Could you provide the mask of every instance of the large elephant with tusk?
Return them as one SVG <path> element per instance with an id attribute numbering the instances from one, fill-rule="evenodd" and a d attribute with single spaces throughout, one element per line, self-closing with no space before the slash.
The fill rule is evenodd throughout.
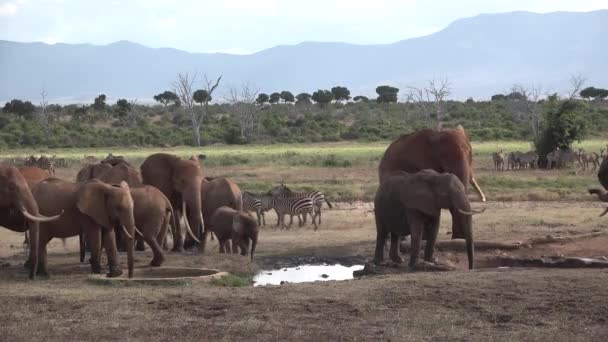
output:
<path id="1" fill-rule="evenodd" d="M 122 274 L 118 259 L 115 236 L 115 227 L 122 228 L 129 240 L 127 249 L 128 265 L 128 275 L 132 278 L 134 259 L 134 237 L 136 233 L 141 234 L 135 225 L 133 201 L 128 184 L 122 182 L 118 185 L 110 185 L 97 180 L 79 183 L 74 183 L 54 178 L 50 178 L 37 184 L 32 191 L 41 213 L 48 215 L 63 213 L 57 221 L 40 223 L 38 238 L 39 242 L 38 249 L 30 253 L 30 263 L 31 271 L 47 276 L 47 243 L 54 238 L 65 238 L 79 235 L 81 230 L 91 249 L 91 265 L 93 273 L 101 273 L 100 256 L 103 240 L 103 247 L 106 251 L 109 269 L 107 277 L 116 277 Z"/>
<path id="2" fill-rule="evenodd" d="M 181 216 L 185 217 L 184 221 L 188 229 L 194 232 L 198 240 L 203 240 L 204 224 L 201 210 L 202 206 L 201 189 L 201 183 L 203 180 L 203 175 L 198 159 L 194 156 L 189 159 L 182 159 L 174 155 L 163 153 L 158 153 L 148 156 L 140 167 L 144 184 L 150 185 L 159 189 L 170 201 L 176 213 L 179 223 Z M 180 227 L 178 226 L 173 230 L 174 234 L 173 238 L 174 242 L 173 251 L 184 251 L 184 245 Z M 198 243 L 196 240 L 188 239 L 185 247 L 190 247 Z"/>
<path id="3" fill-rule="evenodd" d="M 399 236 L 411 235 L 411 252 L 409 266 L 413 267 L 417 263 L 422 237 L 427 241 L 424 254 L 424 261 L 431 261 L 440 223 L 440 209 L 451 209 L 453 221 L 460 223 L 453 227 L 452 238 L 462 238 L 466 240 L 466 250 L 470 269 L 474 268 L 474 245 L 472 227 L 472 215 L 477 212 L 472 210 L 463 184 L 455 175 L 447 173 L 440 174 L 433 170 L 423 170 L 414 174 L 410 174 L 403 172 L 396 172 L 386 178 L 380 185 L 376 194 L 374 206 L 377 234 L 376 247 L 374 261 L 378 263 L 383 261 L 384 247 L 387 237 L 391 235 L 390 257 L 392 261 L 400 263 L 401 259 L 398 252 Z"/>
<path id="4" fill-rule="evenodd" d="M 38 240 L 39 224 L 42 222 L 47 222 L 59 219 L 59 212 L 58 215 L 47 217 L 40 215 L 38 205 L 24 176 L 17 168 L 1 166 L 0 169 L 0 225 L 8 229 L 18 232 L 23 232 L 30 231 L 30 254 L 37 248 Z M 35 270 L 30 270 L 30 278 L 35 278 Z"/>

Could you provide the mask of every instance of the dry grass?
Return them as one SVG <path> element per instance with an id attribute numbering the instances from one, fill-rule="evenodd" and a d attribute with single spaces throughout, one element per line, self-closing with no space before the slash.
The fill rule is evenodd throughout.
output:
<path id="1" fill-rule="evenodd" d="M 608 296 L 608 272 L 604 270 L 525 269 L 507 270 L 487 269 L 437 273 L 402 273 L 365 277 L 352 281 L 300 284 L 257 288 L 227 287 L 210 284 L 186 286 L 137 286 L 123 287 L 94 285 L 85 280 L 90 268 L 77 262 L 77 239 L 69 239 L 65 249 L 58 240 L 51 243 L 49 266 L 51 279 L 30 282 L 20 264 L 24 257 L 21 249 L 22 235 L 2 229 L 0 233 L 0 276 L 0 335 L 5 341 L 126 340 L 140 341 L 201 340 L 231 341 L 236 340 L 303 340 L 307 341 L 364 340 L 569 341 L 604 340 L 608 333 L 608 308 L 605 301 Z M 256 264 L 265 268 L 286 260 L 304 257 L 366 259 L 373 254 L 375 236 L 372 213 L 367 213 L 370 204 L 361 203 L 354 207 L 341 203 L 341 209 L 326 212 L 325 221 L 319 231 L 313 232 L 310 226 L 281 231 L 271 227 L 262 228 Z M 489 202 L 485 213 L 475 217 L 476 239 L 513 241 L 548 235 L 572 235 L 606 230 L 597 215 L 601 208 L 600 203 L 552 202 L 527 202 L 495 203 Z M 221 268 L 245 278 L 251 273 L 245 257 L 218 254 L 216 242 L 210 242 L 205 255 L 168 255 L 168 265 Z M 586 256 L 604 250 L 605 242 L 591 248 L 592 242 L 586 240 L 570 245 L 569 253 Z M 467 258 L 460 252 L 437 251 L 438 258 L 460 266 Z M 567 245 L 556 244 L 540 250 L 526 249 L 513 252 L 528 255 L 557 253 Z M 136 254 L 136 266 L 147 265 L 152 255 L 147 250 Z M 440 238 L 448 239 L 449 215 L 443 215 Z M 476 253 L 478 260 L 491 257 L 496 251 Z M 269 223 L 275 220 L 269 214 Z"/>

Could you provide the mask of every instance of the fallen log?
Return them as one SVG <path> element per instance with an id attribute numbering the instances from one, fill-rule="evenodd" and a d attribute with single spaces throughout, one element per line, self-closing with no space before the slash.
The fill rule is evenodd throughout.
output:
<path id="1" fill-rule="evenodd" d="M 517 250 L 525 246 L 520 242 L 506 242 L 484 241 L 475 241 L 474 245 L 476 250 L 493 250 L 497 249 L 504 250 Z M 435 247 L 438 250 L 452 250 L 461 251 L 466 248 L 465 244 L 465 240 L 441 240 L 436 242 Z M 400 243 L 400 250 L 403 254 L 410 250 L 410 241 L 405 241 Z M 422 240 L 421 249 L 423 249 L 427 242 Z"/>

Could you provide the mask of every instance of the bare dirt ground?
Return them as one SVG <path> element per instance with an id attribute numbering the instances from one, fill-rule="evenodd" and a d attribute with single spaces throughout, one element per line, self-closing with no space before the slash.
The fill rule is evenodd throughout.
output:
<path id="1" fill-rule="evenodd" d="M 491 261 L 498 256 L 534 257 L 559 255 L 591 257 L 608 255 L 608 241 L 605 220 L 597 217 L 604 204 L 591 202 L 490 202 L 485 204 L 475 203 L 476 208 L 487 207 L 486 212 L 474 217 L 475 236 L 478 241 L 516 242 L 548 237 L 570 237 L 598 233 L 598 237 L 539 245 L 515 250 L 477 250 L 476 265 L 487 268 L 465 271 L 466 255 L 460 250 L 446 249 L 435 252 L 439 261 L 452 264 L 460 270 L 451 272 L 408 272 L 404 266 L 379 275 L 361 277 L 353 280 L 295 284 L 263 287 L 235 287 L 201 284 L 186 286 L 119 286 L 91 284 L 87 279 L 89 266 L 78 262 L 77 238 L 68 239 L 65 248 L 59 240 L 52 240 L 49 251 L 50 280 L 29 281 L 23 266 L 22 235 L 0 228 L 0 341 L 126 340 L 141 341 L 189 340 L 354 341 L 366 340 L 467 341 L 605 341 L 608 335 L 608 269 L 493 268 Z M 209 242 L 205 254 L 168 254 L 166 266 L 210 267 L 245 276 L 261 269 L 271 269 L 311 261 L 340 261 L 344 263 L 359 263 L 371 258 L 375 242 L 375 233 L 370 203 L 339 203 L 336 210 L 325 211 L 324 222 L 317 233 L 309 226 L 282 231 L 270 226 L 262 228 L 255 265 L 250 266 L 245 257 L 217 254 L 217 242 Z M 143 267 L 151 260 L 150 250 L 136 253 L 136 266 Z M 441 240 L 449 239 L 450 218 L 446 211 L 442 219 Z M 269 214 L 268 223 L 274 223 L 275 218 Z M 126 265 L 126 255 L 121 255 L 122 264 Z"/>

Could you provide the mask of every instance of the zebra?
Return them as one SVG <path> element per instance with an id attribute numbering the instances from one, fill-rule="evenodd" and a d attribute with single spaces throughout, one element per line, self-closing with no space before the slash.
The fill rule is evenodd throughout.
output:
<path id="1" fill-rule="evenodd" d="M 578 158 L 576 152 L 575 152 L 570 149 L 560 149 L 559 152 L 559 160 L 560 164 L 562 167 L 566 167 L 571 164 L 575 162 Z"/>
<path id="2" fill-rule="evenodd" d="M 54 162 L 50 159 L 45 156 L 41 156 L 37 161 L 37 166 L 41 169 L 46 170 L 52 175 L 56 174 L 55 173 Z"/>
<path id="3" fill-rule="evenodd" d="M 525 168 L 535 168 L 536 165 L 538 160 L 538 155 L 533 151 L 529 151 L 525 153 L 524 153 L 519 156 L 519 161 L 520 167 Z"/>
<path id="4" fill-rule="evenodd" d="M 523 153 L 519 151 L 515 151 L 508 154 L 507 163 L 507 169 L 515 170 L 516 168 L 520 168 L 520 158 Z"/>
<path id="5" fill-rule="evenodd" d="M 65 158 L 57 158 L 56 154 L 51 157 L 51 161 L 53 161 L 54 166 L 56 166 L 58 168 L 63 168 L 67 167 L 67 162 Z"/>
<path id="6" fill-rule="evenodd" d="M 294 192 L 290 189 L 282 182 L 280 185 L 272 189 L 271 192 L 272 195 L 278 195 L 298 197 L 302 198 L 307 197 L 312 199 L 314 206 L 313 216 L 312 214 L 311 216 L 314 223 L 315 217 L 319 218 L 318 219 L 318 224 L 321 224 L 321 211 L 323 203 L 327 203 L 330 209 L 333 207 L 322 192 L 317 190 L 313 190 L 308 192 Z M 306 221 L 306 217 L 304 217 L 304 224 Z"/>
<path id="7" fill-rule="evenodd" d="M 23 166 L 30 167 L 32 167 L 37 166 L 37 162 L 38 160 L 34 155 L 30 155 L 30 157 L 26 158 L 24 162 L 23 161 Z"/>
<path id="8" fill-rule="evenodd" d="M 560 166 L 559 165 L 560 157 L 560 151 L 558 146 L 554 151 L 550 152 L 546 155 L 547 165 L 548 170 L 553 168 L 553 167 L 554 162 L 556 167 Z"/>
<path id="9" fill-rule="evenodd" d="M 263 215 L 261 208 L 262 208 L 261 201 L 257 196 L 252 193 L 248 191 L 242 191 L 243 206 L 243 210 L 249 212 L 253 212 L 257 215 L 258 226 L 262 225 L 261 219 Z M 265 219 L 264 224 L 265 226 Z"/>
<path id="10" fill-rule="evenodd" d="M 273 196 L 268 192 L 267 196 L 262 196 L 266 198 L 271 197 L 272 208 L 277 212 L 278 220 L 278 225 L 280 225 L 282 229 L 285 228 L 284 215 L 289 214 L 293 218 L 294 214 L 295 216 L 304 215 L 304 217 L 308 214 L 313 215 L 314 207 L 314 203 L 310 197 L 303 197 L 301 198 L 289 196 Z M 313 219 L 314 228 L 315 232 L 318 228 L 317 224 Z M 300 221 L 299 225 L 300 227 L 304 224 Z M 290 227 L 293 222 L 292 220 L 288 227 Z"/>
<path id="11" fill-rule="evenodd" d="M 494 152 L 492 155 L 493 160 L 495 169 L 496 171 L 503 170 L 504 172 L 505 155 L 501 149 L 499 152 Z"/>

